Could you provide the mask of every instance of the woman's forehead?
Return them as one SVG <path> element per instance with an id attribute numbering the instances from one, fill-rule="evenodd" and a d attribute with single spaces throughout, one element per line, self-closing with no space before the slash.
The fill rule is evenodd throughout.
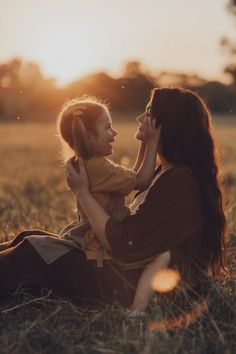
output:
<path id="1" fill-rule="evenodd" d="M 146 107 L 147 110 L 151 109 L 152 103 L 151 99 L 147 104 Z"/>

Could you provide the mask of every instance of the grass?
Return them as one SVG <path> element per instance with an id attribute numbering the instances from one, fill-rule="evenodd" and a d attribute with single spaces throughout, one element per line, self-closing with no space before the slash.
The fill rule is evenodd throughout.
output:
<path id="1" fill-rule="evenodd" d="M 21 289 L 0 303 L 0 353 L 99 353 L 116 354 L 140 353 L 145 354 L 168 353 L 195 354 L 202 353 L 213 354 L 217 353 L 234 354 L 236 346 L 236 312 L 235 308 L 236 298 L 236 190 L 236 124 L 231 121 L 216 120 L 216 136 L 222 155 L 222 179 L 225 186 L 226 212 L 229 228 L 229 239 L 227 244 L 229 256 L 228 265 L 231 275 L 218 281 L 212 282 L 207 304 L 200 299 L 195 303 L 186 297 L 184 313 L 181 307 L 163 295 L 156 296 L 146 318 L 130 322 L 125 316 L 125 309 L 117 305 L 99 304 L 89 304 L 85 302 L 83 306 L 77 301 L 69 301 L 55 297 L 46 289 L 37 294 L 33 294 Z M 41 228 L 55 232 L 58 232 L 75 217 L 73 198 L 64 181 L 62 164 L 54 125 L 50 124 L 26 123 L 18 121 L 14 123 L 0 125 L 0 158 L 1 164 L 0 187 L 0 235 L 1 241 L 7 240 L 24 229 Z M 114 154 L 114 160 L 131 166 L 135 158 L 137 144 L 131 137 L 135 131 L 135 125 L 131 123 L 116 123 L 115 127 L 119 133 Z"/>

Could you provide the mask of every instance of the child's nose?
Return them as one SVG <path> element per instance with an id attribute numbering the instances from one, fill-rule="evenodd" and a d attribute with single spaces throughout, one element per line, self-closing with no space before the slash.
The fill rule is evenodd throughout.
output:
<path id="1" fill-rule="evenodd" d="M 113 136 L 115 137 L 117 134 L 117 130 L 116 132 L 113 128 Z"/>

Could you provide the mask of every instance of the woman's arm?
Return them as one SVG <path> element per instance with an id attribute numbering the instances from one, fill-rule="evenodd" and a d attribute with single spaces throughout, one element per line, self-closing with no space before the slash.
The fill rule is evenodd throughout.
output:
<path id="1" fill-rule="evenodd" d="M 121 223 L 108 215 L 104 210 L 90 194 L 88 181 L 82 160 L 80 161 L 80 173 L 77 174 L 70 161 L 67 164 L 67 180 L 70 187 L 74 192 L 80 201 L 82 208 L 88 219 L 95 233 L 105 247 L 109 249 L 113 257 L 125 262 L 134 262 L 156 256 L 158 254 L 175 248 L 186 239 L 199 232 L 204 224 L 201 211 L 201 196 L 198 183 L 191 173 L 180 167 L 169 169 L 159 177 L 157 181 L 148 194 L 145 201 L 134 215 L 128 216 Z"/>
<path id="2" fill-rule="evenodd" d="M 67 182 L 69 186 L 74 193 L 76 198 L 80 203 L 80 205 L 95 233 L 102 243 L 106 249 L 110 250 L 110 245 L 106 238 L 105 230 L 106 224 L 110 216 L 100 205 L 96 200 L 90 193 L 89 188 L 89 183 L 85 169 L 84 163 L 82 159 L 79 160 L 79 175 L 75 170 L 73 166 L 73 160 L 71 159 L 67 162 L 66 169 L 66 176 Z"/>

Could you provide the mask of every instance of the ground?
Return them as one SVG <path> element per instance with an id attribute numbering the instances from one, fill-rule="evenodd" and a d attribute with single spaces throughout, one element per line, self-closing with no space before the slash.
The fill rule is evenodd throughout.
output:
<path id="1" fill-rule="evenodd" d="M 119 354 L 138 353 L 148 354 L 155 353 L 208 353 L 235 353 L 236 343 L 236 312 L 235 308 L 236 298 L 236 167 L 236 120 L 217 117 L 214 122 L 215 133 L 222 159 L 222 180 L 225 191 L 225 207 L 228 224 L 228 267 L 230 275 L 216 282 L 212 282 L 209 299 L 206 303 L 200 299 L 182 312 L 170 302 L 164 300 L 163 295 L 155 297 L 152 307 L 145 318 L 132 321 L 127 320 L 124 309 L 117 305 L 95 304 L 81 304 L 76 301 L 67 301 L 53 296 L 45 289 L 35 295 L 20 289 L 14 294 L 0 303 L 0 353 L 115 353 Z M 0 124 L 0 162 L 1 166 L 0 185 L 0 235 L 1 241 L 7 240 L 24 229 L 39 228 L 57 232 L 74 219 L 75 213 L 73 198 L 64 181 L 63 163 L 54 124 L 25 123 L 19 120 L 14 123 Z M 124 123 L 115 122 L 115 127 L 119 133 L 114 153 L 114 161 L 131 166 L 135 158 L 137 144 L 132 137 L 135 131 L 135 124 L 122 121 Z"/>

